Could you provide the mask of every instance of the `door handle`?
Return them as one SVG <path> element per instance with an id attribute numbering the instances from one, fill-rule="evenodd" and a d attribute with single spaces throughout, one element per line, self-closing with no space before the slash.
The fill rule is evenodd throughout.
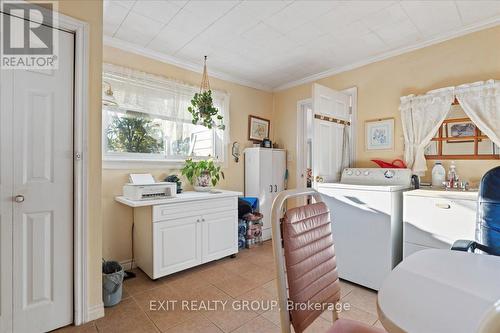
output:
<path id="1" fill-rule="evenodd" d="M 277 185 L 274 185 L 275 189 L 275 192 L 277 192 Z"/>
<path id="2" fill-rule="evenodd" d="M 24 202 L 25 198 L 23 195 L 17 195 L 14 197 L 14 201 L 18 203 L 20 203 Z"/>
<path id="3" fill-rule="evenodd" d="M 274 186 L 270 185 L 270 193 L 274 192 L 273 191 L 273 187 Z"/>

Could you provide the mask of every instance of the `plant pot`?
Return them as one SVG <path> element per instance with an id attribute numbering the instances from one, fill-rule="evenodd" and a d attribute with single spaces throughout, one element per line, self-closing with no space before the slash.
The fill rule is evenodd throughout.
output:
<path id="1" fill-rule="evenodd" d="M 207 192 L 211 190 L 212 189 L 211 182 L 211 178 L 209 173 L 207 172 L 202 172 L 200 176 L 197 177 L 194 185 L 193 186 L 195 191 L 202 192 Z"/>

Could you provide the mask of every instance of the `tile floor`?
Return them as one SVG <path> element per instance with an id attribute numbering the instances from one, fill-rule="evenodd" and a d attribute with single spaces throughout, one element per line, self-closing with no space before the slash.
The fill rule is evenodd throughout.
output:
<path id="1" fill-rule="evenodd" d="M 239 311 L 228 306 L 222 311 L 221 302 L 232 302 L 236 305 L 242 304 L 241 300 L 255 300 L 270 301 L 278 298 L 275 283 L 275 273 L 271 242 L 265 242 L 262 246 L 248 250 L 243 250 L 234 258 L 227 258 L 153 281 L 137 268 L 137 278 L 125 281 L 122 301 L 119 305 L 105 310 L 105 317 L 79 327 L 68 326 L 56 332 L 136 332 L 195 333 L 199 332 L 208 333 L 234 332 L 239 333 L 279 333 L 279 313 L 277 309 L 267 309 L 268 302 L 262 302 L 264 308 L 246 309 Z M 382 327 L 377 319 L 376 304 L 376 292 L 347 282 L 341 281 L 342 302 L 351 304 L 350 310 L 341 312 L 339 316 L 364 322 L 370 325 Z M 330 327 L 332 319 L 331 312 L 325 312 L 308 328 L 307 333 L 324 332 Z M 197 311 L 182 309 L 182 301 L 194 301 L 198 306 L 216 303 L 198 301 L 219 301 L 218 309 L 205 309 L 201 308 Z M 158 301 L 171 300 L 170 310 L 165 310 L 167 304 Z"/>

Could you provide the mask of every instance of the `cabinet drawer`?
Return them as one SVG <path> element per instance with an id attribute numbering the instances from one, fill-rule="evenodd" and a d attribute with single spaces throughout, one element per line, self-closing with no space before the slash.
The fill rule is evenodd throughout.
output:
<path id="1" fill-rule="evenodd" d="M 437 248 L 450 248 L 454 241 L 461 239 L 475 240 L 476 216 L 476 201 L 466 200 L 453 200 L 442 198 L 406 196 L 404 200 L 404 241 L 425 246 Z"/>
<path id="2" fill-rule="evenodd" d="M 179 203 L 153 206 L 153 222 L 163 221 L 205 214 L 231 210 L 237 210 L 237 197 L 230 197 L 228 198 L 221 198 Z"/>

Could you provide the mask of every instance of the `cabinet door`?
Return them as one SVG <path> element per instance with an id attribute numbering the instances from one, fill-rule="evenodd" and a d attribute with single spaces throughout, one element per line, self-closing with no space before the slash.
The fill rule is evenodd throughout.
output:
<path id="1" fill-rule="evenodd" d="M 153 230 L 153 240 L 154 266 L 153 273 L 155 278 L 169 274 L 201 264 L 201 258 L 202 250 L 201 246 L 202 242 L 201 233 L 201 217 L 191 217 L 168 221 L 154 223 Z"/>
<path id="2" fill-rule="evenodd" d="M 274 197 L 274 191 L 273 174 L 272 170 L 273 166 L 273 152 L 270 148 L 269 150 L 262 150 L 260 153 L 260 162 L 259 166 L 260 170 L 260 179 L 256 179 L 255 181 L 260 182 L 260 193 L 259 198 L 260 212 L 264 215 L 263 220 L 263 228 L 266 229 L 271 228 L 270 218 L 272 202 Z"/>
<path id="3" fill-rule="evenodd" d="M 235 210 L 223 212 L 203 215 L 201 220 L 203 240 L 202 262 L 204 263 L 224 257 L 238 252 L 238 235 L 237 226 L 238 224 L 237 211 Z"/>
<path id="4" fill-rule="evenodd" d="M 275 194 L 280 192 L 284 190 L 284 182 L 286 167 L 286 155 L 284 151 L 278 151 L 273 151 L 273 160 L 272 164 L 273 176 L 273 184 L 274 190 L 273 188 Z"/>
<path id="5" fill-rule="evenodd" d="M 477 202 L 469 200 L 454 200 L 443 198 L 408 196 L 404 197 L 404 241 L 428 247 L 444 249 L 449 249 L 456 240 L 463 239 L 475 240 L 476 227 L 476 212 Z"/>

